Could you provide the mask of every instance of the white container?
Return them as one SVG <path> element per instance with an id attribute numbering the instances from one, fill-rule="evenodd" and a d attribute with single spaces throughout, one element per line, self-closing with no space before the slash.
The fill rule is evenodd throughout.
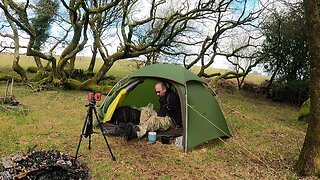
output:
<path id="1" fill-rule="evenodd" d="M 148 141 L 152 143 L 155 143 L 156 141 L 156 132 L 150 131 L 152 132 L 148 132 Z"/>
<path id="2" fill-rule="evenodd" d="M 180 137 L 176 137 L 175 140 L 175 146 L 179 149 L 183 149 L 182 140 L 183 142 L 183 136 L 178 136 Z"/>

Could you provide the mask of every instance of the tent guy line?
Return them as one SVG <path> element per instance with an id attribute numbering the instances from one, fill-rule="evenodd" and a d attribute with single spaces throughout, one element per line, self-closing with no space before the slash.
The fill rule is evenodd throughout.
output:
<path id="1" fill-rule="evenodd" d="M 268 168 L 276 173 L 277 173 L 269 164 L 262 160 L 256 155 L 249 150 L 243 146 L 238 142 L 237 143 L 235 139 L 233 139 L 236 144 L 243 149 L 249 153 L 249 154 L 262 163 Z M 188 104 L 186 105 L 189 107 L 202 117 L 204 119 L 210 123 L 212 125 L 218 129 L 226 135 L 228 136 L 229 135 L 220 128 L 204 116 L 192 106 Z M 223 140 L 220 136 L 218 139 L 223 142 L 223 143 L 228 145 L 225 140 Z M 237 150 L 234 146 L 233 148 L 236 150 Z M 230 144 L 229 146 L 231 146 Z"/>

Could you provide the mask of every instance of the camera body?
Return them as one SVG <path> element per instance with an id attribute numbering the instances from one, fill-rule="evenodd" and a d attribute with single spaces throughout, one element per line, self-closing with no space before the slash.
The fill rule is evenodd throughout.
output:
<path id="1" fill-rule="evenodd" d="M 89 92 L 87 98 L 89 101 L 100 101 L 101 99 L 101 93 Z"/>

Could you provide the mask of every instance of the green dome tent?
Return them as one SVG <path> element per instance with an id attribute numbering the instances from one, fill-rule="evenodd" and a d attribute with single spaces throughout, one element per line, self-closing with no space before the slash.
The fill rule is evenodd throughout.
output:
<path id="1" fill-rule="evenodd" d="M 182 144 L 185 151 L 189 150 L 206 141 L 220 137 L 230 137 L 231 135 L 223 114 L 214 96 L 214 94 L 203 82 L 198 76 L 179 65 L 163 64 L 156 64 L 144 67 L 132 73 L 127 80 L 119 85 L 110 96 L 102 105 L 98 111 L 101 116 L 104 117 L 104 121 L 110 120 L 115 107 L 128 105 L 132 107 L 141 107 L 146 106 L 150 103 L 154 104 L 156 109 L 159 105 L 158 98 L 154 90 L 155 84 L 159 81 L 164 81 L 170 83 L 175 89 L 180 98 L 183 126 L 183 139 Z"/>

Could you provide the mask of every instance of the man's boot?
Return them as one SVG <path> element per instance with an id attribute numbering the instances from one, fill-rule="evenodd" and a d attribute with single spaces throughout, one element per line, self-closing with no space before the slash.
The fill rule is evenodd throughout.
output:
<path id="1" fill-rule="evenodd" d="M 137 131 L 139 131 L 139 127 L 138 126 L 133 124 L 134 123 L 127 123 L 125 131 L 125 136 L 127 141 L 129 141 L 133 139 L 137 138 Z"/>

